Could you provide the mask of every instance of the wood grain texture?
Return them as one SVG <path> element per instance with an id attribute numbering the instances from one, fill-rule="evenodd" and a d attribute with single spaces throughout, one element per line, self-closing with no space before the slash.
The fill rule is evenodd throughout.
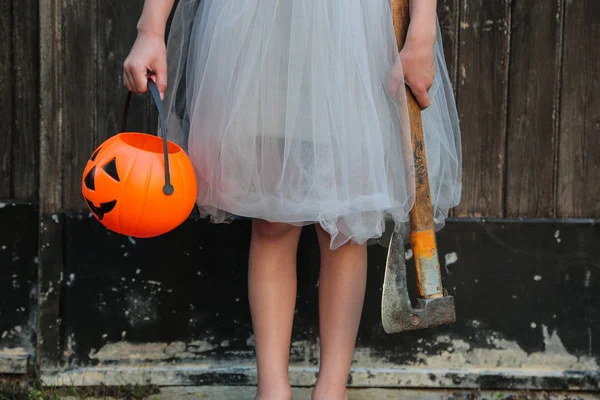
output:
<path id="1" fill-rule="evenodd" d="M 12 187 L 11 183 L 12 169 L 12 146 L 13 132 L 12 128 L 13 110 L 12 85 L 12 7 L 13 0 L 0 0 L 0 110 L 2 110 L 3 123 L 2 130 L 0 134 L 0 199 L 4 198 L 8 199 L 12 197 Z"/>
<path id="2" fill-rule="evenodd" d="M 457 93 L 457 70 L 458 60 L 459 38 L 460 6 L 460 0 L 437 0 L 437 9 L 442 37 L 445 59 L 455 96 Z M 455 212 L 454 209 L 449 209 L 449 216 L 453 217 Z"/>
<path id="3" fill-rule="evenodd" d="M 560 78 L 562 27 L 562 0 L 554 0 L 541 2 L 536 0 L 521 0 L 516 2 L 512 13 L 511 36 L 508 131 L 506 159 L 506 217 L 554 217 L 554 169 L 556 148 L 558 105 L 558 97 L 560 89 Z"/>
<path id="4" fill-rule="evenodd" d="M 508 1 L 468 0 L 461 0 L 460 42 L 459 47 L 458 107 L 461 125 L 463 152 L 463 192 L 461 204 L 455 210 L 455 215 L 463 217 L 470 216 L 503 217 L 503 202 L 507 96 L 507 86 L 509 51 L 509 36 L 510 6 Z"/>
<path id="5" fill-rule="evenodd" d="M 64 118 L 62 122 L 62 133 L 65 139 L 63 150 L 64 162 L 62 166 L 63 178 L 63 210 L 83 209 L 83 198 L 81 192 L 81 176 L 85 165 L 94 149 L 94 145 L 97 141 L 97 121 L 99 116 L 98 97 L 103 88 L 99 87 L 97 79 L 101 67 L 105 61 L 98 56 L 97 47 L 102 38 L 98 36 L 98 9 L 96 0 L 69 0 L 63 1 L 62 16 L 63 20 L 62 41 L 63 50 L 59 61 L 63 72 L 61 85 L 64 91 L 61 104 Z"/>
<path id="6" fill-rule="evenodd" d="M 600 217 L 600 50 L 600 3 L 596 0 L 566 1 L 563 58 L 560 135 L 558 164 L 557 213 L 559 217 Z"/>
<path id="7" fill-rule="evenodd" d="M 63 104 L 64 91 L 62 86 L 64 78 L 62 72 L 64 47 L 62 43 L 62 11 L 61 2 L 48 0 L 40 3 L 40 160 L 40 186 L 39 191 L 40 213 L 61 211 L 63 206 L 62 195 L 63 186 L 62 179 L 62 170 L 64 162 L 63 149 L 65 138 Z"/>
<path id="8" fill-rule="evenodd" d="M 13 2 L 13 99 L 14 103 L 13 140 L 13 160 L 12 175 L 13 197 L 18 200 L 38 202 L 39 144 L 39 18 L 39 0 L 20 0 Z"/>
<path id="9" fill-rule="evenodd" d="M 456 90 L 458 51 L 459 29 L 459 13 L 460 7 L 459 0 L 438 0 L 437 3 L 438 16 L 441 32 L 445 57 L 448 70 L 454 89 Z"/>
<path id="10" fill-rule="evenodd" d="M 97 57 L 99 61 L 96 80 L 97 84 L 96 100 L 98 112 L 97 125 L 97 134 L 94 138 L 94 148 L 109 137 L 115 134 L 120 130 L 123 111 L 127 91 L 123 83 L 123 63 L 135 41 L 137 33 L 136 25 L 142 11 L 144 0 L 134 0 L 125 2 L 112 0 L 98 3 L 97 43 L 96 47 Z M 149 115 L 152 105 L 149 95 L 133 96 L 127 124 L 128 130 L 148 132 L 155 132 L 156 118 L 153 125 L 149 120 Z"/>
<path id="11" fill-rule="evenodd" d="M 64 113 L 65 79 L 63 71 L 65 47 L 63 41 L 63 15 L 62 0 L 48 0 L 40 2 L 40 121 L 40 154 L 39 197 L 40 219 L 38 234 L 38 289 L 37 344 L 36 363 L 42 371 L 57 368 L 62 358 L 60 338 L 60 311 L 61 275 L 64 269 L 63 248 L 62 240 L 64 236 L 62 215 L 57 213 L 61 211 L 63 206 L 63 165 L 65 161 L 64 149 L 68 134 L 64 128 L 68 125 Z"/>

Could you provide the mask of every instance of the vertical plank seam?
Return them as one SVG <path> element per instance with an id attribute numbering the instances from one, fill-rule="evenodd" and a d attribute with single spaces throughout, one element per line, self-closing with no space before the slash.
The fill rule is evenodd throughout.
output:
<path id="1" fill-rule="evenodd" d="M 16 140 L 15 130 L 16 126 L 15 120 L 16 116 L 15 103 L 15 85 L 14 83 L 16 74 L 15 61 L 15 48 L 14 44 L 15 36 L 15 1 L 9 1 L 9 11 L 10 15 L 9 20 L 9 32 L 10 38 L 8 41 L 8 50 L 9 72 L 10 75 L 8 81 L 9 88 L 8 93 L 10 98 L 6 100 L 10 103 L 9 137 L 10 149 L 8 149 L 10 170 L 9 173 L 9 186 L 8 191 L 10 200 L 15 198 L 15 170 L 14 165 L 16 157 L 14 149 Z"/>
<path id="2" fill-rule="evenodd" d="M 454 38 L 455 36 L 454 50 L 452 56 L 453 57 L 452 61 L 454 65 L 453 83 L 455 94 L 455 101 L 458 102 L 457 96 L 458 94 L 459 70 L 459 63 L 460 35 L 460 29 L 461 11 L 460 0 L 455 0 L 453 4 L 457 11 L 455 19 L 454 34 L 455 32 Z"/>
<path id="3" fill-rule="evenodd" d="M 458 0 L 453 3 L 457 6 L 456 23 L 455 50 L 454 60 L 455 66 L 454 70 L 455 86 L 454 93 L 457 110 L 457 115 L 459 126 L 461 126 L 459 105 L 460 85 L 460 75 L 459 71 L 460 65 L 461 32 L 460 28 L 463 15 L 462 14 L 462 0 Z M 456 207 L 448 211 L 450 217 L 460 217 L 460 212 L 458 212 Z M 464 167 L 462 164 L 460 167 L 461 178 L 461 182 L 463 181 Z M 463 134 L 461 130 L 461 149 L 463 144 L 462 138 Z M 461 204 L 464 200 L 464 196 L 461 192 Z"/>
<path id="4" fill-rule="evenodd" d="M 563 75 L 564 53 L 564 42 L 566 27 L 566 17 L 567 9 L 566 0 L 558 0 L 560 21 L 559 26 L 557 52 L 556 82 L 557 86 L 555 91 L 554 106 L 555 117 L 553 139 L 554 150 L 553 159 L 554 164 L 553 173 L 553 217 L 559 217 L 559 200 L 560 147 L 561 133 L 562 111 L 561 105 L 563 93 Z"/>
<path id="5" fill-rule="evenodd" d="M 505 0 L 505 14 L 507 18 L 506 36 L 506 60 L 504 73 L 505 81 L 504 95 L 505 131 L 504 145 L 502 161 L 502 169 L 503 169 L 501 186 L 502 194 L 501 198 L 502 204 L 500 208 L 502 218 L 508 215 L 508 190 L 507 186 L 508 178 L 508 164 L 507 155 L 508 155 L 510 132 L 510 100 L 509 102 L 511 76 L 510 72 L 512 67 L 512 59 L 511 55 L 512 49 L 512 17 L 514 4 L 513 0 Z"/>
<path id="6" fill-rule="evenodd" d="M 454 66 L 453 76 L 451 77 L 454 93 L 455 103 L 458 108 L 459 75 L 459 61 L 460 41 L 460 37 L 461 5 L 461 0 L 456 0 L 452 3 L 455 8 L 454 39 L 454 48 L 452 54 L 452 62 Z M 456 217 L 457 214 L 454 207 L 448 211 L 450 217 Z M 459 130 L 460 128 L 460 115 L 457 115 L 459 120 Z M 460 165 L 461 171 L 460 169 L 461 176 L 463 172 L 462 170 L 463 166 Z M 462 192 L 461 197 L 462 199 Z"/>
<path id="7" fill-rule="evenodd" d="M 98 89 L 99 75 L 101 72 L 98 66 L 101 56 L 99 50 L 100 36 L 99 38 L 100 30 L 98 29 L 99 23 L 98 1 L 94 0 L 92 4 L 92 14 L 96 17 L 92 18 L 93 23 L 91 28 L 93 32 L 92 38 L 94 39 L 92 42 L 92 48 L 94 60 L 93 64 L 94 72 L 93 76 L 94 78 L 93 87 Z M 92 121 L 91 126 L 93 134 L 91 137 L 91 145 L 92 151 L 99 145 L 98 118 L 98 96 L 94 95 L 92 98 Z M 70 206 L 74 208 L 74 204 Z"/>
<path id="8" fill-rule="evenodd" d="M 58 132 L 66 132 L 63 128 L 65 112 L 65 89 L 63 83 L 59 84 L 59 77 L 65 78 L 66 74 L 64 70 L 65 66 L 65 56 L 66 56 L 63 30 L 59 28 L 62 24 L 57 23 L 62 13 L 58 14 L 58 7 L 62 8 L 62 4 L 57 2 L 55 12 L 57 12 L 55 19 L 56 24 L 53 26 L 56 37 L 57 47 L 55 56 L 60 56 L 60 61 L 54 60 L 63 70 L 61 74 L 56 71 L 56 82 L 59 89 L 56 95 L 59 105 L 57 108 L 58 114 L 57 124 Z M 52 211 L 57 212 L 64 211 L 65 199 L 64 187 L 65 183 L 65 169 L 61 166 L 59 175 L 60 187 L 57 188 L 58 192 L 56 196 L 58 203 Z M 59 158 L 64 161 L 65 138 L 65 134 L 58 134 L 58 143 L 57 150 Z"/>

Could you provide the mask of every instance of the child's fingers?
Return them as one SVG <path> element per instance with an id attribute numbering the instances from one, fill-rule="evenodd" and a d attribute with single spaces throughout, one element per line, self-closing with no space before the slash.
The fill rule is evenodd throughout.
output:
<path id="1" fill-rule="evenodd" d="M 145 67 L 136 65 L 130 71 L 134 84 L 135 91 L 138 93 L 145 93 L 147 90 L 147 70 Z"/>
<path id="2" fill-rule="evenodd" d="M 124 69 L 124 74 L 123 72 L 124 78 L 124 83 L 128 91 L 134 92 L 135 90 L 133 77 L 132 77 L 130 72 L 126 69 Z"/>
<path id="3" fill-rule="evenodd" d="M 413 85 L 412 87 L 411 85 L 411 90 L 422 110 L 426 109 L 427 108 L 431 105 L 431 102 L 428 93 L 427 87 L 424 85 Z"/>
<path id="4" fill-rule="evenodd" d="M 164 101 L 164 94 L 166 90 L 167 86 L 167 74 L 164 68 L 161 68 L 154 72 L 154 80 L 156 84 L 160 94 L 162 100 L 163 98 Z"/>

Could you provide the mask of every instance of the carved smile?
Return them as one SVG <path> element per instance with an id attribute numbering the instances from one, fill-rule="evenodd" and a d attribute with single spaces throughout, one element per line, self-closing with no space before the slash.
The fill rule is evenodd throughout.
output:
<path id="1" fill-rule="evenodd" d="M 100 207 L 96 207 L 91 201 L 86 198 L 87 199 L 85 199 L 91 211 L 96 215 L 99 220 L 103 219 L 105 214 L 113 210 L 117 202 L 116 200 L 111 201 L 103 203 L 100 203 Z"/>

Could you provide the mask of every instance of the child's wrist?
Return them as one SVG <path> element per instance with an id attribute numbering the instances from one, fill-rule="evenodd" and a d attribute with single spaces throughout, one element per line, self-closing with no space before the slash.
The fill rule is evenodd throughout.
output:
<path id="1" fill-rule="evenodd" d="M 406 44 L 417 46 L 428 46 L 432 45 L 436 42 L 437 36 L 437 29 L 435 24 L 416 24 L 412 23 L 409 27 L 406 38 Z"/>
<path id="2" fill-rule="evenodd" d="M 138 36 L 155 36 L 164 37 L 166 28 L 164 24 L 158 23 L 155 21 L 148 21 L 148 18 L 144 18 L 144 16 L 142 16 L 137 25 Z"/>

